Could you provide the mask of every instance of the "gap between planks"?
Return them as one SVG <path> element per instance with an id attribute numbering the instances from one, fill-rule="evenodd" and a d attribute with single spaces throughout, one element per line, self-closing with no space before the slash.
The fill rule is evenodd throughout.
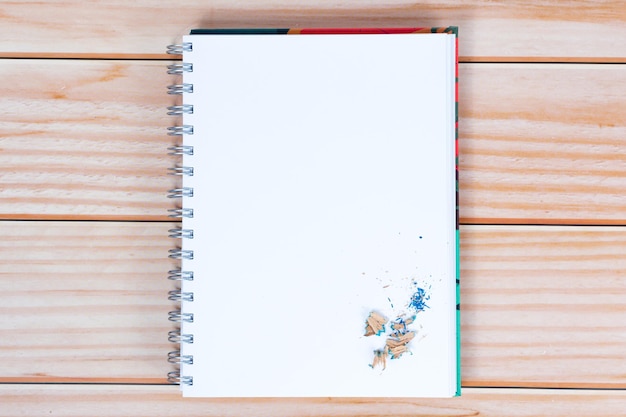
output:
<path id="1" fill-rule="evenodd" d="M 4 213 L 0 215 L 0 222 L 7 221 L 29 221 L 86 222 L 151 222 L 155 223 L 164 222 L 168 223 L 181 221 L 179 219 L 174 219 L 164 215 L 160 216 L 156 215 L 98 215 L 78 214 L 74 215 L 60 214 L 36 214 Z M 543 219 L 531 218 L 461 218 L 459 224 L 462 226 L 533 226 L 569 226 L 573 227 L 586 226 L 608 226 L 615 227 L 626 226 L 626 221 L 619 219 L 553 219 L 547 218 Z"/>
<path id="2" fill-rule="evenodd" d="M 182 55 L 156 54 L 105 53 L 94 53 L 32 52 L 0 52 L 0 59 L 65 59 L 88 60 L 161 60 L 165 61 L 178 60 L 182 60 Z M 520 56 L 459 56 L 459 63 L 559 63 L 582 64 L 586 63 L 593 64 L 622 64 L 626 63 L 626 57 L 550 57 L 532 56 L 528 57 Z"/>

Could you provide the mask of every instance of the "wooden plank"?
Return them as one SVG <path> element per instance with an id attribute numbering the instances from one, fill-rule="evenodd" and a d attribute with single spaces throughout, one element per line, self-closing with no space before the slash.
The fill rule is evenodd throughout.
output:
<path id="1" fill-rule="evenodd" d="M 460 203 L 462 221 L 469 223 L 609 223 L 624 224 L 626 220 L 626 194 L 622 191 L 626 172 L 626 65 L 508 65 L 478 64 L 462 66 L 460 74 Z"/>
<path id="2" fill-rule="evenodd" d="M 166 364 L 167 353 L 173 347 L 167 340 L 167 331 L 172 330 L 166 314 L 176 306 L 167 300 L 167 292 L 173 288 L 172 282 L 165 279 L 173 264 L 167 255 L 174 242 L 167 238 L 167 231 L 173 224 L 162 223 L 56 222 L 3 222 L 3 238 L 0 244 L 0 284 L 3 300 L 0 310 L 0 328 L 5 336 L 0 339 L 0 351 L 7 361 L 2 368 L 0 380 L 59 382 L 63 381 L 162 382 L 168 370 Z"/>
<path id="3" fill-rule="evenodd" d="M 170 368 L 166 361 L 166 353 L 173 348 L 166 340 L 166 333 L 173 328 L 167 320 L 167 312 L 176 306 L 165 298 L 174 285 L 164 277 L 173 264 L 167 257 L 167 249 L 174 244 L 165 236 L 170 224 L 114 222 L 2 222 L 3 238 L 0 244 L 0 291 L 4 297 L 0 309 L 0 333 L 11 336 L 0 338 L 0 351 L 4 360 L 0 373 L 0 382 L 103 382 L 162 383 Z M 626 230 L 618 227 L 562 227 L 464 226 L 462 230 L 462 365 L 464 386 L 557 387 L 626 387 L 626 363 L 622 360 L 626 347 L 626 307 L 623 302 L 626 291 Z"/>
<path id="4" fill-rule="evenodd" d="M 163 219 L 172 202 L 166 198 L 166 191 L 176 185 L 176 178 L 166 174 L 175 161 L 167 155 L 167 148 L 173 141 L 166 133 L 166 127 L 174 121 L 166 115 L 165 107 L 175 101 L 165 93 L 173 78 L 166 74 L 165 63 L 104 61 L 13 60 L 0 64 L 0 73 L 6 82 L 0 100 L 0 156 L 3 168 L 0 178 L 1 213 L 4 218 L 37 218 L 43 214 L 58 218 L 86 218 Z"/>
<path id="5" fill-rule="evenodd" d="M 333 0 L 322 3 L 311 0 L 290 1 L 218 0 L 208 3 L 200 1 L 139 0 L 131 3 L 120 2 L 65 0 L 47 2 L 27 1 L 4 2 L 0 8 L 0 56 L 29 53 L 33 55 L 67 53 L 110 55 L 128 54 L 136 56 L 162 54 L 165 45 L 179 40 L 192 27 L 319 27 L 424 26 L 458 25 L 461 33 L 460 55 L 473 58 L 496 60 L 502 57 L 522 60 L 536 57 L 601 58 L 626 60 L 623 46 L 626 42 L 626 8 L 623 0 L 603 1 L 582 0 L 566 7 L 559 3 L 549 3 L 537 0 L 526 2 L 497 2 L 482 0 L 464 2 L 428 0 L 417 3 L 409 0 L 383 1 Z"/>
<path id="6" fill-rule="evenodd" d="M 621 227 L 555 227 L 467 226 L 461 230 L 461 259 L 463 384 L 470 386 L 600 387 L 626 387 L 626 364 L 623 360 L 623 353 L 626 349 L 626 261 L 626 229 Z"/>
<path id="7" fill-rule="evenodd" d="M 143 415 L 157 416 L 183 415 L 191 417 L 230 416 L 325 416 L 430 416 L 453 417 L 470 416 L 499 417 L 503 416 L 518 417 L 540 416 L 551 417 L 621 416 L 626 406 L 626 391 L 611 391 L 488 389 L 466 389 L 461 397 L 446 399 L 377 399 L 323 398 L 303 399 L 211 399 L 183 398 L 175 386 L 125 386 L 1 385 L 0 390 L 0 400 L 4 406 L 0 410 L 0 416 L 24 416 L 59 415 L 89 417 L 116 415 L 120 417 Z"/>
<path id="8" fill-rule="evenodd" d="M 165 171 L 175 161 L 166 155 L 166 148 L 174 141 L 164 133 L 167 126 L 174 122 L 163 110 L 175 100 L 165 93 L 165 86 L 174 80 L 164 72 L 165 63 L 144 61 L 4 60 L 0 66 L 5 85 L 0 103 L 0 160 L 4 169 L 0 174 L 0 218 L 29 219 L 142 219 L 165 220 L 166 209 L 173 205 L 164 195 L 178 182 Z M 622 181 L 626 173 L 626 85 L 626 65 L 489 64 L 467 64 L 460 67 L 460 176 L 461 220 L 466 223 L 577 223 L 624 224 L 626 220 L 626 201 Z"/>

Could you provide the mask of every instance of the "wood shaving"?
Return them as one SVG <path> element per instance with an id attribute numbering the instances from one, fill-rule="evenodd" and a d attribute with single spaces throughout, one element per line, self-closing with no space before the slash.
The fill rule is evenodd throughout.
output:
<path id="1" fill-rule="evenodd" d="M 413 323 L 414 319 L 414 317 L 409 317 L 409 318 L 405 320 L 401 318 L 398 318 L 395 322 L 391 324 L 391 328 L 396 331 L 402 332 L 406 331 L 408 326 Z"/>
<path id="2" fill-rule="evenodd" d="M 372 311 L 369 315 L 366 321 L 365 336 L 378 335 L 384 331 L 384 326 L 387 321 L 385 317 L 376 312 Z"/>
<path id="3" fill-rule="evenodd" d="M 388 354 L 386 349 L 382 350 L 375 350 L 374 353 L 374 357 L 371 365 L 369 365 L 373 368 L 375 368 L 382 365 L 382 369 L 383 371 L 386 367 L 386 361 Z"/>

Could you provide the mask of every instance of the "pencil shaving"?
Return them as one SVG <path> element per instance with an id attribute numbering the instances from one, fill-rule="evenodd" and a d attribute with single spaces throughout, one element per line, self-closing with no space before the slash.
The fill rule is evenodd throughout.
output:
<path id="1" fill-rule="evenodd" d="M 413 316 L 406 319 L 401 318 L 403 317 L 399 317 L 395 322 L 391 324 L 391 328 L 395 331 L 404 332 L 406 331 L 408 326 L 413 323 L 414 319 L 414 316 Z"/>
<path id="2" fill-rule="evenodd" d="M 378 335 L 384 331 L 384 324 L 386 323 L 387 319 L 383 316 L 376 312 L 372 311 L 369 315 L 366 321 L 365 336 Z"/>
<path id="3" fill-rule="evenodd" d="M 386 361 L 388 354 L 386 349 L 384 350 L 375 350 L 374 353 L 374 357 L 371 365 L 370 366 L 375 369 L 376 368 L 380 366 L 382 366 L 383 371 L 386 367 Z"/>
<path id="4" fill-rule="evenodd" d="M 389 336 L 386 343 L 389 348 L 392 348 L 400 346 L 406 346 L 415 336 L 415 332 L 411 331 L 403 334 L 393 334 Z"/>
<path id="5" fill-rule="evenodd" d="M 392 359 L 400 358 L 402 354 L 408 351 L 408 349 L 406 345 L 401 345 L 388 350 L 390 354 Z"/>

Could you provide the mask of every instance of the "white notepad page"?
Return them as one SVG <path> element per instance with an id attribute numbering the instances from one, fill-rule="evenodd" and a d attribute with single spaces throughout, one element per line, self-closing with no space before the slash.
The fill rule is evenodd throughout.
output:
<path id="1" fill-rule="evenodd" d="M 184 241 L 184 249 L 194 250 L 194 260 L 183 260 L 183 270 L 194 271 L 194 281 L 184 283 L 183 291 L 195 293 L 193 302 L 184 303 L 183 312 L 194 313 L 194 323 L 184 323 L 183 333 L 195 335 L 193 344 L 183 344 L 183 355 L 193 355 L 193 364 L 182 366 L 182 374 L 192 376 L 194 385 L 182 387 L 185 396 L 236 397 L 324 396 L 361 397 L 453 396 L 456 389 L 455 255 L 454 100 L 454 36 L 400 34 L 386 35 L 192 35 L 183 40 L 193 43 L 193 51 L 184 53 L 184 62 L 193 62 L 193 72 L 186 74 L 183 82 L 193 84 L 193 93 L 183 95 L 184 103 L 194 105 L 194 113 L 184 117 L 184 124 L 194 125 L 194 134 L 185 137 L 185 145 L 194 146 L 194 156 L 185 156 L 183 165 L 194 167 L 194 175 L 185 179 L 185 186 L 194 188 L 194 196 L 184 199 L 183 207 L 194 208 L 194 218 L 184 220 L 183 229 L 194 229 L 194 238 Z M 386 358 L 386 367 L 372 367 L 373 351 L 385 347 L 385 335 L 364 337 L 365 322 L 372 310 L 391 320 L 411 316 L 410 299 L 418 288 L 425 290 L 427 308 L 417 313 L 410 327 L 416 335 L 401 358 Z"/>

